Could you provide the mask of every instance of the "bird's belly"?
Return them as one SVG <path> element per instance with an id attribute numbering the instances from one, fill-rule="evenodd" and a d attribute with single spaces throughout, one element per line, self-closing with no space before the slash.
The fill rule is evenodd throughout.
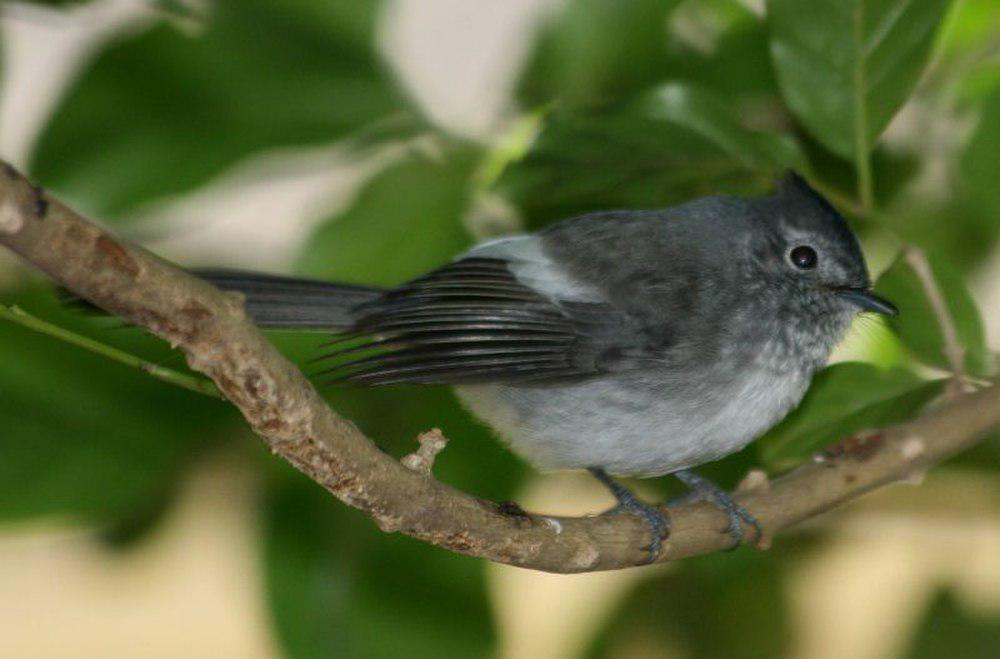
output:
<path id="1" fill-rule="evenodd" d="M 456 387 L 461 400 L 477 415 L 494 427 L 514 451 L 541 470 L 576 469 L 599 466 L 613 474 L 655 476 L 712 461 L 740 450 L 784 417 L 801 399 L 808 385 L 808 375 L 795 373 L 781 376 L 763 369 L 752 369 L 711 388 L 654 376 L 639 378 L 607 378 L 570 385 L 529 387 L 498 385 L 469 385 Z"/>

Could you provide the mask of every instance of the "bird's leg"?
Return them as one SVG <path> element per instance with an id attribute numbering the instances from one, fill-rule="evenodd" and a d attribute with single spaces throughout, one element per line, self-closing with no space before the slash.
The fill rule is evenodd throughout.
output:
<path id="1" fill-rule="evenodd" d="M 753 515 L 740 505 L 726 492 L 707 479 L 690 470 L 679 470 L 671 474 L 676 477 L 690 489 L 688 494 L 669 502 L 669 506 L 700 501 L 710 502 L 726 514 L 728 521 L 724 530 L 734 541 L 733 549 L 739 546 L 744 538 L 743 522 L 754 528 L 757 540 L 763 536 L 759 523 Z"/>
<path id="2" fill-rule="evenodd" d="M 650 545 L 643 548 L 648 550 L 650 554 L 649 562 L 653 563 L 657 559 L 662 548 L 662 541 L 668 536 L 670 523 L 665 514 L 657 507 L 642 501 L 625 486 L 611 478 L 602 468 L 591 467 L 587 469 L 604 485 L 608 488 L 618 502 L 617 506 L 608 513 L 614 514 L 627 513 L 638 516 L 647 524 L 650 529 L 652 539 Z"/>

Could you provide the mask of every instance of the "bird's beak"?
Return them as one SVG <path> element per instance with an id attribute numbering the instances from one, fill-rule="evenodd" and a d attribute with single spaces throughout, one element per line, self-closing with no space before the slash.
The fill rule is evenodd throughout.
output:
<path id="1" fill-rule="evenodd" d="M 890 302 L 876 295 L 868 289 L 862 288 L 856 288 L 844 287 L 835 289 L 835 292 L 842 298 L 850 302 L 865 311 L 869 311 L 889 316 L 894 316 L 898 314 L 898 309 Z"/>

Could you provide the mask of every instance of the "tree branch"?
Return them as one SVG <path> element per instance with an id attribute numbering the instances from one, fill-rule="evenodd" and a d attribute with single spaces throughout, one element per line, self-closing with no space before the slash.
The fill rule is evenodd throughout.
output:
<path id="1" fill-rule="evenodd" d="M 581 572 L 613 569 L 642 564 L 647 560 L 648 531 L 643 523 L 629 515 L 571 518 L 525 514 L 464 494 L 434 480 L 428 469 L 410 469 L 382 451 L 349 422 L 334 414 L 303 375 L 267 342 L 245 315 L 239 296 L 220 291 L 138 247 L 125 244 L 29 183 L 9 165 L 0 166 L 0 242 L 73 292 L 133 324 L 153 332 L 184 352 L 191 368 L 210 377 L 272 450 L 339 498 L 367 514 L 385 531 L 398 531 L 451 550 L 504 563 L 553 572 Z M 970 445 L 1000 423 L 1000 388 L 995 387 L 952 400 L 927 416 L 860 441 L 845 442 L 775 481 L 738 492 L 737 500 L 755 514 L 769 535 L 885 484 L 909 478 Z M 723 515 L 706 503 L 671 508 L 672 531 L 658 560 L 667 561 L 723 549 L 730 544 Z"/>

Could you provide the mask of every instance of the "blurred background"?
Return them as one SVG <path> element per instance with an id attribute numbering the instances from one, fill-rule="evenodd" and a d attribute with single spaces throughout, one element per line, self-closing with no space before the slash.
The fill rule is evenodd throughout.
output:
<path id="1" fill-rule="evenodd" d="M 476 0 L 95 0 L 0 4 L 0 154 L 70 205 L 180 264 L 237 266 L 391 285 L 441 263 L 475 242 L 599 208 L 658 208 L 711 193 L 766 194 L 781 171 L 795 167 L 840 208 L 860 234 L 880 290 L 903 309 L 894 323 L 860 322 L 798 411 L 758 443 L 704 471 L 730 488 L 753 466 L 778 474 L 840 436 L 911 418 L 938 401 L 949 369 L 940 330 L 912 269 L 896 256 L 908 242 L 925 249 L 965 350 L 964 372 L 973 387 L 991 382 L 1000 340 L 1000 5 L 994 0 Z M 892 486 L 782 535 L 767 552 L 748 550 L 605 574 L 555 576 L 493 565 L 386 534 L 272 456 L 223 402 L 167 384 L 51 335 L 85 336 L 180 372 L 184 361 L 150 336 L 63 309 L 44 280 L 0 252 L 0 655 L 15 657 L 622 657 L 994 657 L 1000 644 L 1000 444 L 997 437 L 927 474 L 918 486 Z M 366 392 L 326 390 L 333 406 L 396 456 L 412 451 L 417 433 L 438 426 L 453 440 L 435 464 L 438 478 L 473 494 L 551 513 L 596 513 L 612 503 L 597 483 L 577 474 L 536 475 L 508 453 L 443 390 L 398 388 Z M 280 348 L 305 366 L 323 337 L 274 334 Z M 26 327 L 9 310 L 15 306 L 60 328 L 45 334 Z M 673 493 L 669 478 L 634 484 L 651 499 Z"/>

